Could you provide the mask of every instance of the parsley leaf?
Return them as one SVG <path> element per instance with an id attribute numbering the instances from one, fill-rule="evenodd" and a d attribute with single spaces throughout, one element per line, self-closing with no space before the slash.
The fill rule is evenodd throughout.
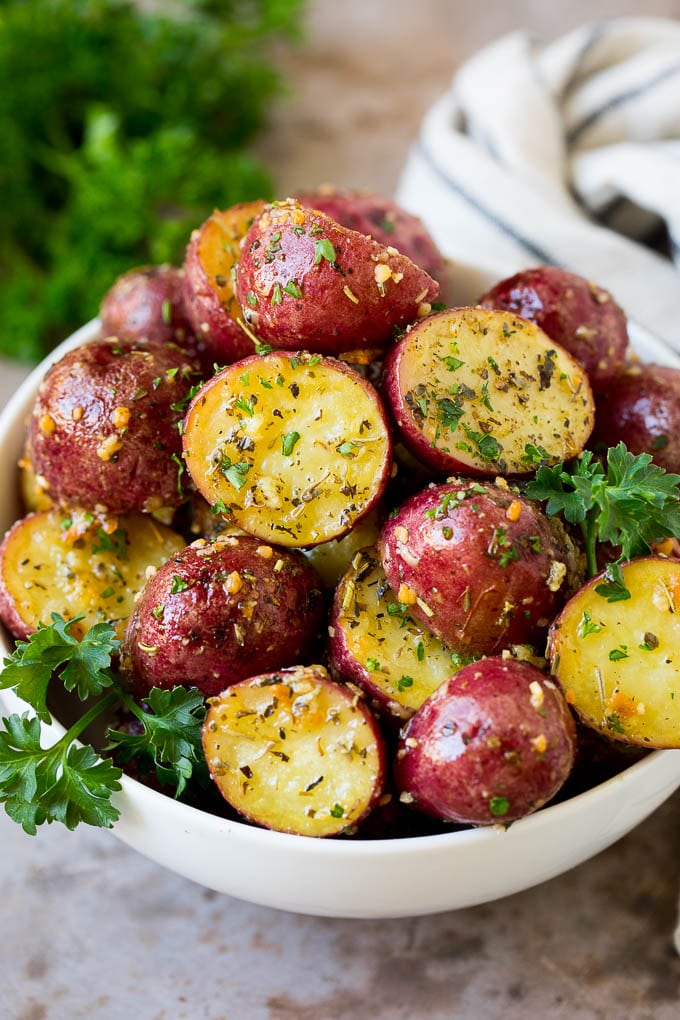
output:
<path id="1" fill-rule="evenodd" d="M 201 728 L 205 713 L 204 697 L 196 688 L 176 687 L 168 690 L 153 688 L 147 698 L 148 712 L 144 712 L 135 705 L 130 705 L 143 729 L 143 733 L 135 734 L 113 729 L 107 730 L 107 750 L 118 748 L 120 760 L 126 762 L 141 755 L 153 760 L 159 780 L 176 786 L 176 797 L 183 792 L 197 765 L 201 765 L 205 771 L 201 739 Z"/>
<path id="2" fill-rule="evenodd" d="M 116 653 L 120 644 L 112 627 L 104 622 L 94 625 L 80 642 L 69 633 L 69 629 L 84 617 L 66 621 L 56 613 L 52 613 L 52 626 L 42 626 L 24 642 L 18 642 L 15 650 L 4 662 L 5 667 L 0 677 L 0 689 L 14 688 L 18 696 L 32 706 L 41 722 L 51 722 L 51 717 L 46 704 L 47 687 L 54 672 L 58 671 L 66 689 L 70 691 L 75 689 L 80 699 L 84 700 L 91 695 L 100 695 L 113 681 L 110 671 L 112 654 Z"/>
<path id="3" fill-rule="evenodd" d="M 3 721 L 4 730 L 0 730 L 0 797 L 9 816 L 21 825 L 28 834 L 35 834 L 37 825 L 59 821 L 72 830 L 81 822 L 97 826 L 110 827 L 120 814 L 111 801 L 111 795 L 120 789 L 121 770 L 109 760 L 101 760 L 90 746 L 77 746 L 74 742 L 77 735 L 91 720 L 91 711 L 51 747 L 43 750 L 40 740 L 40 722 L 38 718 L 14 714 Z"/>
<path id="4" fill-rule="evenodd" d="M 545 502 L 548 515 L 562 514 L 568 522 L 580 525 L 585 539 L 590 575 L 597 573 L 596 543 L 601 542 L 620 547 L 622 559 L 626 560 L 649 553 L 653 544 L 666 537 L 680 537 L 680 476 L 668 472 L 652 462 L 650 454 L 633 455 L 622 442 L 607 451 L 606 467 L 594 459 L 591 451 L 585 451 L 581 458 L 567 465 L 539 466 L 535 480 L 527 485 L 526 494 L 529 498 Z"/>

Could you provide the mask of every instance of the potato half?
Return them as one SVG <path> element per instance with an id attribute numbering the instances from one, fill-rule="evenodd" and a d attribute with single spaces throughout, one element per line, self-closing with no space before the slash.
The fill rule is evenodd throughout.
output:
<path id="1" fill-rule="evenodd" d="M 225 799 L 242 814 L 264 827 L 311 836 L 333 836 L 362 820 L 382 794 L 385 772 L 385 751 L 377 723 L 364 703 L 349 689 L 331 681 L 323 666 L 292 668 L 242 681 L 210 701 L 203 729 L 204 750 L 211 776 Z"/>
<path id="2" fill-rule="evenodd" d="M 660 557 L 649 557 L 632 561 L 622 567 L 622 577 L 631 597 L 618 601 L 607 601 L 608 586 L 603 576 L 593 579 L 573 596 L 551 628 L 548 651 L 553 674 L 582 722 L 613 739 L 649 747 L 680 747 L 680 562 Z"/>
<path id="3" fill-rule="evenodd" d="M 80 615 L 85 617 L 70 630 L 79 639 L 95 623 L 105 621 L 113 623 L 120 639 L 137 597 L 150 573 L 186 545 L 181 536 L 147 515 L 135 514 L 100 520 L 89 514 L 50 510 L 32 514 L 15 523 L 6 535 L 0 549 L 0 617 L 15 637 L 23 639 L 36 630 L 39 624 L 50 624 L 53 611 L 68 620 Z"/>
<path id="4" fill-rule="evenodd" d="M 329 630 L 329 656 L 333 674 L 344 680 L 356 682 L 388 714 L 402 719 L 410 716 L 436 688 L 456 671 L 461 662 L 431 631 L 415 621 L 408 606 L 400 603 L 390 587 L 377 557 L 370 549 L 356 554 L 350 567 L 337 588 Z"/>
<path id="5" fill-rule="evenodd" d="M 203 497 L 245 531 L 265 541 L 296 547 L 315 545 L 344 534 L 377 503 L 385 487 L 391 467 L 391 440 L 385 412 L 376 391 L 357 372 L 340 362 L 315 355 L 280 352 L 248 358 L 230 366 L 208 381 L 192 402 L 184 424 L 184 457 L 190 474 Z"/>
<path id="6" fill-rule="evenodd" d="M 428 317 L 414 326 L 392 349 L 384 366 L 384 390 L 404 442 L 416 457 L 437 470 L 471 475 L 526 474 L 534 472 L 539 464 L 554 464 L 574 456 L 583 450 L 594 424 L 594 402 L 585 370 L 535 324 L 510 313 L 477 308 L 455 308 Z"/>

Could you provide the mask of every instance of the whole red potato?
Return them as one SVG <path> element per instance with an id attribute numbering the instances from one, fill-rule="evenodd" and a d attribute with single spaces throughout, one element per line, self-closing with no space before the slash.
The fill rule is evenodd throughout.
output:
<path id="1" fill-rule="evenodd" d="M 179 505 L 188 496 L 183 487 L 182 443 L 178 429 L 191 388 L 200 376 L 196 364 L 172 344 L 143 344 L 112 338 L 90 342 L 66 354 L 47 371 L 38 391 L 28 429 L 34 469 L 54 503 L 119 513 L 155 510 Z"/>
<path id="2" fill-rule="evenodd" d="M 170 558 L 148 581 L 127 626 L 122 652 L 124 669 L 137 696 L 144 697 L 153 686 L 168 688 L 178 684 L 198 687 L 207 697 L 217 695 L 228 686 L 257 673 L 304 662 L 315 647 L 324 611 L 319 577 L 300 552 L 278 549 L 249 536 L 224 535 L 209 543 L 201 539 Z"/>
<path id="3" fill-rule="evenodd" d="M 429 310 L 439 291 L 439 285 L 422 269 L 392 247 L 386 247 L 368 237 L 343 227 L 327 216 L 289 199 L 266 207 L 243 239 L 237 271 L 236 291 L 245 322 L 261 342 L 281 349 L 337 355 L 347 351 L 368 348 L 383 348 L 391 342 L 395 329 L 404 327 Z"/>
<path id="4" fill-rule="evenodd" d="M 182 270 L 169 265 L 138 267 L 120 276 L 105 295 L 100 306 L 101 331 L 104 336 L 140 342 L 163 343 L 175 343 L 193 357 L 197 352 L 197 345 L 185 306 L 183 290 L 184 284 L 184 274 Z"/>
<path id="5" fill-rule="evenodd" d="M 586 370 L 593 390 L 600 391 L 623 367 L 628 345 L 627 320 L 625 314 L 609 292 L 577 274 L 555 266 L 544 265 L 524 270 L 499 282 L 481 296 L 478 303 L 484 307 L 510 311 L 534 322 L 553 340 L 567 350 Z"/>
<path id="6" fill-rule="evenodd" d="M 395 766 L 395 778 L 403 799 L 407 799 L 424 812 L 449 821 L 479 825 L 510 822 L 540 808 L 556 794 L 569 775 L 575 759 L 577 742 L 575 723 L 563 695 L 543 673 L 527 663 L 493 657 L 466 666 L 434 692 L 409 721 L 401 739 Z"/>
<path id="7" fill-rule="evenodd" d="M 595 427 L 592 442 L 596 449 L 614 446 L 621 440 L 633 454 L 647 453 L 651 455 L 656 463 L 667 471 L 680 474 L 680 370 L 670 367 L 651 364 L 636 364 L 629 366 L 611 382 L 596 403 Z"/>
<path id="8" fill-rule="evenodd" d="M 537 504 L 516 494 L 507 486 L 452 479 L 446 483 L 430 486 L 408 500 L 383 524 L 379 550 L 387 579 L 399 602 L 408 606 L 408 612 L 442 639 L 451 648 L 464 655 L 492 654 L 512 644 L 533 643 L 544 639 L 548 626 L 573 589 L 577 573 L 575 550 L 563 530 L 540 510 Z"/>
<path id="9" fill-rule="evenodd" d="M 325 186 L 318 190 L 297 195 L 296 200 L 302 205 L 317 209 L 345 227 L 371 237 L 385 246 L 393 246 L 436 279 L 443 266 L 443 258 L 429 233 L 419 218 L 408 212 L 386 197 L 366 191 L 356 191 Z"/>

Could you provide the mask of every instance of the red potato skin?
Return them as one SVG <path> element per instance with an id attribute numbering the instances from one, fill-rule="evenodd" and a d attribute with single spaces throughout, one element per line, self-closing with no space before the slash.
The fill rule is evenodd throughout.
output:
<path id="1" fill-rule="evenodd" d="M 512 822 L 546 804 L 563 785 L 573 766 L 577 746 L 576 727 L 564 697 L 545 675 L 530 664 L 494 657 L 466 666 L 433 693 L 410 720 L 402 735 L 395 765 L 395 780 L 401 791 L 414 799 L 416 807 L 432 816 L 455 822 L 482 825 Z"/>
<path id="2" fill-rule="evenodd" d="M 70 352 L 50 368 L 40 385 L 29 426 L 34 469 L 49 485 L 48 493 L 55 503 L 93 508 L 101 506 L 113 514 L 178 506 L 185 497 L 178 487 L 178 463 L 172 458 L 181 456 L 182 448 L 178 427 L 183 412 L 170 406 L 183 400 L 199 375 L 196 364 L 174 345 L 144 345 L 112 338 L 92 342 Z"/>
<path id="3" fill-rule="evenodd" d="M 294 196 L 300 204 L 320 211 L 348 229 L 370 236 L 380 244 L 394 247 L 436 280 L 443 267 L 444 260 L 429 233 L 419 218 L 402 209 L 398 204 L 383 196 L 364 191 L 354 191 L 324 187 L 317 191 L 307 192 Z"/>
<path id="4" fill-rule="evenodd" d="M 171 558 L 147 583 L 128 624 L 122 650 L 122 665 L 136 695 L 143 698 L 153 686 L 170 688 L 177 684 L 197 687 L 209 698 L 253 674 L 306 661 L 315 649 L 324 614 L 320 578 L 300 553 L 268 546 L 251 537 L 231 537 L 210 544 L 199 541 Z"/>
<path id="5" fill-rule="evenodd" d="M 626 315 L 609 292 L 575 273 L 557 267 L 545 265 L 524 270 L 499 282 L 481 296 L 478 303 L 483 307 L 510 311 L 534 322 L 554 341 L 562 346 L 585 368 L 594 391 L 599 393 L 623 367 L 629 341 Z"/>
<path id="6" fill-rule="evenodd" d="M 633 454 L 649 453 L 656 463 L 667 471 L 680 474 L 680 370 L 670 367 L 651 364 L 637 364 L 630 366 L 611 382 L 597 403 L 595 425 L 592 442 L 594 449 L 605 449 L 622 441 Z"/>
<path id="7" fill-rule="evenodd" d="M 214 254 L 213 273 L 203 255 L 204 247 L 209 245 L 209 239 L 213 235 L 213 244 L 228 231 L 231 243 L 237 248 L 242 236 L 237 229 L 242 220 L 248 222 L 260 213 L 265 204 L 262 200 L 240 204 L 222 213 L 217 211 L 196 230 L 192 232 L 184 261 L 184 299 L 189 320 L 196 335 L 200 336 L 211 364 L 228 365 L 255 352 L 255 344 L 237 321 L 241 313 L 237 303 L 230 275 L 225 277 L 221 287 L 214 284 L 214 268 L 221 268 L 219 253 Z M 229 268 L 225 267 L 225 272 L 230 274 L 232 261 L 229 257 Z"/>
<path id="8" fill-rule="evenodd" d="M 416 602 L 409 604 L 409 613 L 441 638 L 451 648 L 465 655 L 491 655 L 510 645 L 541 642 L 551 622 L 573 588 L 577 571 L 574 549 L 565 534 L 534 503 L 491 483 L 478 484 L 467 480 L 453 481 L 432 486 L 413 496 L 384 524 L 378 549 L 390 587 L 398 594 L 403 584 L 407 587 L 406 595 L 416 595 L 430 608 L 430 615 Z M 564 563 L 563 577 L 554 592 L 548 585 L 554 561 Z M 521 513 L 515 521 L 506 516 L 519 507 Z M 459 500 L 449 494 L 464 492 L 466 498 Z M 403 590 L 398 600 L 406 601 Z"/>
<path id="9" fill-rule="evenodd" d="M 193 358 L 201 357 L 201 341 L 196 338 L 185 308 L 184 295 L 184 271 L 168 265 L 138 267 L 119 277 L 105 295 L 100 307 L 100 315 L 102 335 L 142 343 L 174 343 Z"/>
<path id="10" fill-rule="evenodd" d="M 393 248 L 394 253 L 366 236 L 344 228 L 322 213 L 289 201 L 268 206 L 253 224 L 243 242 L 237 272 L 237 296 L 246 321 L 261 341 L 280 349 L 306 350 L 327 355 L 365 348 L 385 348 L 392 339 L 395 327 L 401 328 L 416 319 L 424 303 L 435 301 L 440 287 L 427 273 Z M 331 243 L 336 258 L 332 262 L 319 253 L 319 242 Z M 395 276 L 378 285 L 376 271 L 388 270 Z M 301 297 L 292 295 L 283 288 L 298 287 Z"/>
<path id="11" fill-rule="evenodd" d="M 18 611 L 16 600 L 12 596 L 8 588 L 8 581 L 5 569 L 7 549 L 11 546 L 15 536 L 23 527 L 26 517 L 16 521 L 6 532 L 0 546 L 0 619 L 5 626 L 17 640 L 26 640 L 32 632 L 32 628 L 28 626 Z M 27 517 L 32 517 L 35 515 L 30 513 Z"/>

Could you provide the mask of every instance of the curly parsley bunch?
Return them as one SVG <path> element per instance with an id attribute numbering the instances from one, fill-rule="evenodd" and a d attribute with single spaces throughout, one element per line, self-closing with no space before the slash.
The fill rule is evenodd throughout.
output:
<path id="1" fill-rule="evenodd" d="M 216 207 L 271 194 L 269 175 L 245 148 L 263 124 L 271 100 L 282 88 L 270 58 L 273 41 L 296 34 L 302 0 L 188 0 L 147 10 L 129 0 L 6 0 L 0 12 L 0 136 L 3 140 L 0 181 L 0 353 L 35 360 L 97 310 L 98 301 L 117 275 L 135 265 L 180 260 L 190 230 Z"/>

